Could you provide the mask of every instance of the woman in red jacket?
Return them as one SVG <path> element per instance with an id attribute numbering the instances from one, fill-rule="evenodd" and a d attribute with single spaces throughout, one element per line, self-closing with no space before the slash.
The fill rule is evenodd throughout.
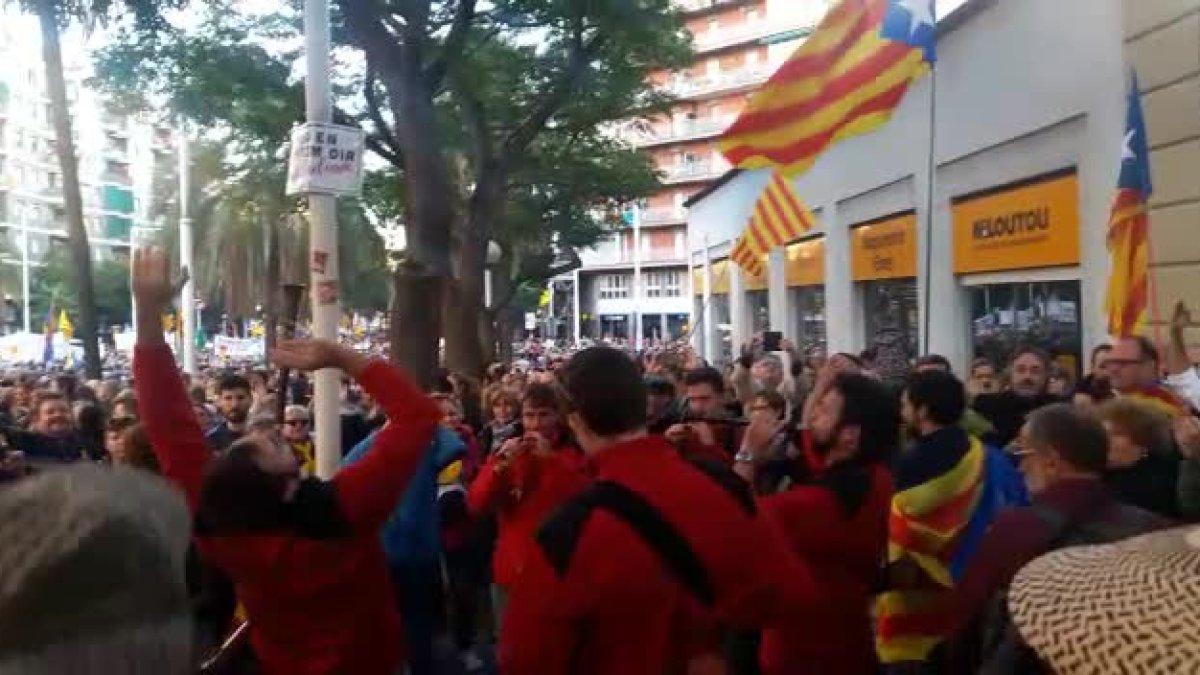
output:
<path id="1" fill-rule="evenodd" d="M 283 342 L 271 356 L 279 366 L 308 370 L 339 368 L 356 379 L 385 409 L 389 422 L 377 436 L 370 453 L 329 481 L 300 478 L 296 457 L 276 430 L 253 431 L 220 456 L 209 452 L 170 350 L 162 338 L 160 319 L 172 296 L 168 259 L 160 248 L 150 248 L 135 253 L 133 286 L 137 300 L 138 335 L 134 361 L 136 389 L 143 407 L 143 425 L 164 474 L 181 488 L 194 517 L 196 543 L 202 555 L 230 575 L 250 624 L 250 642 L 266 675 L 393 675 L 401 663 L 400 629 L 379 534 L 436 428 L 441 412 L 404 373 L 382 361 L 369 361 L 351 350 L 323 341 Z"/>
<path id="2" fill-rule="evenodd" d="M 504 442 L 498 451 L 490 455 L 468 490 L 468 508 L 473 516 L 480 517 L 496 513 L 498 522 L 498 536 L 493 558 L 494 607 L 497 617 L 502 613 L 506 589 L 517 578 L 533 540 L 534 531 L 550 511 L 582 490 L 589 482 L 582 455 L 570 441 L 564 429 L 561 399 L 552 385 L 534 384 L 528 387 L 522 401 L 521 434 Z"/>

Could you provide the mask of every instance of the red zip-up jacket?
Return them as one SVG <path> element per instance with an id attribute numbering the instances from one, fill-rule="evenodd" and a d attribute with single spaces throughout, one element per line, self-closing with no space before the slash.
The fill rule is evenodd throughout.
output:
<path id="1" fill-rule="evenodd" d="M 734 627 L 774 626 L 801 612 L 818 618 L 827 598 L 822 588 L 830 581 L 819 577 L 789 550 L 782 534 L 771 520 L 747 512 L 725 488 L 687 461 L 661 436 L 646 436 L 604 449 L 591 458 L 597 480 L 615 482 L 642 497 L 685 539 L 711 581 L 715 602 L 703 610 L 683 584 L 668 572 L 660 554 L 618 517 L 604 510 L 594 510 L 583 524 L 566 570 L 560 575 L 541 547 L 532 548 L 525 568 L 510 591 L 499 647 L 500 670 L 506 675 L 661 675 L 687 672 L 688 658 L 716 646 L 695 638 L 709 628 L 714 617 Z"/>
<path id="2" fill-rule="evenodd" d="M 878 578 L 887 543 L 887 523 L 893 491 L 891 472 L 882 465 L 839 464 L 824 470 L 816 480 L 757 500 L 764 514 L 778 523 L 792 550 L 813 568 L 834 568 L 849 573 L 842 577 L 828 579 L 821 591 L 826 601 L 818 613 L 794 611 L 783 625 L 763 632 L 760 655 L 763 675 L 789 675 L 797 673 L 837 673 L 841 675 L 870 675 L 876 672 L 870 605 L 872 588 Z"/>
<path id="3" fill-rule="evenodd" d="M 358 379 L 386 412 L 389 422 L 376 438 L 372 452 L 339 472 L 331 482 L 339 517 L 353 528 L 348 536 L 329 539 L 309 539 L 289 531 L 196 537 L 202 555 L 229 574 L 251 625 L 250 641 L 267 675 L 393 675 L 402 660 L 400 619 L 395 608 L 379 533 L 430 440 L 442 413 L 407 376 L 383 361 L 373 361 Z M 196 420 L 170 350 L 165 344 L 140 344 L 135 348 L 134 375 L 146 432 L 165 475 L 182 489 L 192 514 L 197 513 L 203 470 L 212 456 Z"/>
<path id="4" fill-rule="evenodd" d="M 512 584 L 523 567 L 532 545 L 535 531 L 549 512 L 584 489 L 591 480 L 585 471 L 583 456 L 572 447 L 560 447 L 548 455 L 540 456 L 525 451 L 512 459 L 505 471 L 499 473 L 496 468 L 500 461 L 498 454 L 492 453 L 468 489 L 467 503 L 470 513 L 477 517 L 495 508 L 498 524 L 497 540 L 492 562 L 494 583 L 506 587 Z"/>

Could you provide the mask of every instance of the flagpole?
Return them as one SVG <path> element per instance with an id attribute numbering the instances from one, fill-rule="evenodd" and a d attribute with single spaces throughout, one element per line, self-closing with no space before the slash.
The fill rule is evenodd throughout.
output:
<path id="1" fill-rule="evenodd" d="M 927 163 L 925 216 L 924 254 L 923 325 L 921 340 L 921 355 L 930 353 L 932 294 L 932 247 L 934 232 L 933 224 L 936 181 L 936 104 L 937 98 L 936 61 L 930 63 L 929 81 L 930 85 L 929 106 L 929 141 Z"/>

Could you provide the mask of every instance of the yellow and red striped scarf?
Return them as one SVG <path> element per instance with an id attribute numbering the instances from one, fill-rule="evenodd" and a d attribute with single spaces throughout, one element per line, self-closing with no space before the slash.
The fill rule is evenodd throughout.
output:
<path id="1" fill-rule="evenodd" d="M 889 521 L 888 562 L 893 563 L 906 559 L 915 563 L 932 583 L 924 588 L 889 589 L 877 597 L 875 606 L 877 650 L 881 661 L 887 663 L 924 660 L 935 646 L 944 639 L 937 622 L 938 596 L 954 585 L 949 568 L 960 532 L 966 528 L 985 487 L 986 451 L 979 439 L 971 437 L 969 449 L 954 467 L 930 480 L 896 493 L 893 498 Z"/>
<path id="2" fill-rule="evenodd" d="M 1162 385 L 1157 384 L 1135 391 L 1121 394 L 1122 397 L 1132 399 L 1145 404 L 1171 417 L 1187 414 L 1188 410 L 1187 404 L 1172 390 Z"/>

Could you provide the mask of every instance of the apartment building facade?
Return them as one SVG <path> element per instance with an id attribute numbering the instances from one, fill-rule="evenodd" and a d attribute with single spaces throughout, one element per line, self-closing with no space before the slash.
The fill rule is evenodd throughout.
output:
<path id="1" fill-rule="evenodd" d="M 680 72 L 653 73 L 651 80 L 668 91 L 677 99 L 668 113 L 629 125 L 629 140 L 652 157 L 661 174 L 661 189 L 642 203 L 629 207 L 626 227 L 598 246 L 581 254 L 583 265 L 574 278 L 577 297 L 573 336 L 597 339 L 668 340 L 686 335 L 693 307 L 690 287 L 685 201 L 730 169 L 712 143 L 740 112 L 750 94 L 770 77 L 822 15 L 828 0 L 678 0 L 678 6 L 693 37 L 694 58 L 688 68 Z"/>
<path id="2" fill-rule="evenodd" d="M 34 275 L 39 262 L 57 246 L 65 246 L 66 226 L 61 169 L 57 157 L 53 112 L 48 94 L 36 28 L 30 18 L 6 12 L 0 30 L 0 233 L 3 240 L 0 265 L 25 266 L 26 257 Z M 91 65 L 81 44 L 68 38 L 64 43 L 64 65 L 82 193 L 85 223 L 97 261 L 126 255 L 137 234 L 158 226 L 151 219 L 155 172 L 175 163 L 174 139 L 171 129 L 112 112 L 98 93 L 87 86 Z M 5 287 L 2 292 L 17 299 L 22 291 Z"/>

